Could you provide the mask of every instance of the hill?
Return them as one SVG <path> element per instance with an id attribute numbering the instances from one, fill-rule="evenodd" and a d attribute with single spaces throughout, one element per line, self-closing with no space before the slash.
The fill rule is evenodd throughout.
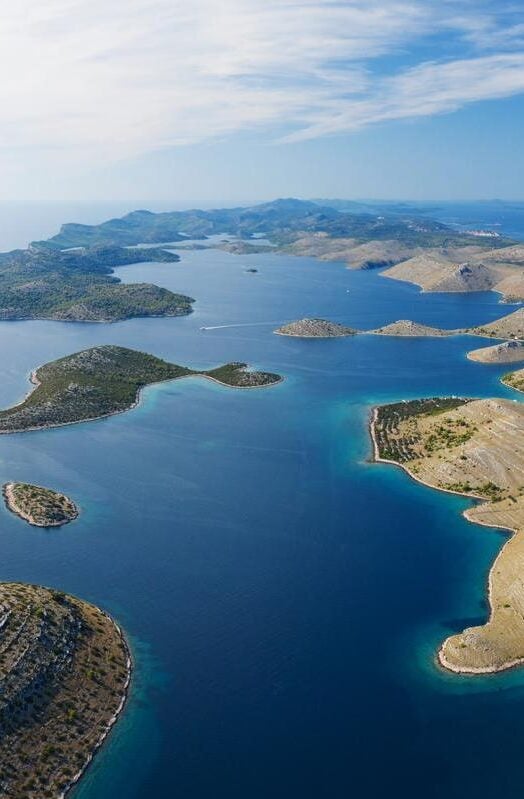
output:
<path id="1" fill-rule="evenodd" d="M 492 322 L 476 327 L 470 328 L 467 332 L 476 335 L 501 339 L 524 339 L 524 308 L 520 308 L 515 311 Z"/>
<path id="2" fill-rule="evenodd" d="M 179 256 L 159 248 L 143 249 L 128 249 L 112 246 L 62 252 L 33 248 L 0 254 L 0 320 L 43 319 L 66 321 L 114 321 L 141 316 L 178 316 L 190 313 L 194 299 L 148 283 L 124 284 L 111 273 L 116 266 L 154 261 L 178 262 Z"/>
<path id="3" fill-rule="evenodd" d="M 470 292 L 494 290 L 503 295 L 505 301 L 524 299 L 524 245 L 515 245 L 493 249 L 472 245 L 464 247 L 455 247 L 428 251 L 402 261 L 383 273 L 384 277 L 413 283 L 421 287 L 423 291 L 434 292 Z"/>
<path id="4" fill-rule="evenodd" d="M 431 327 L 426 325 L 409 320 L 399 320 L 384 326 L 367 332 L 378 335 L 406 337 L 441 337 L 453 335 L 461 331 L 443 329 Z"/>

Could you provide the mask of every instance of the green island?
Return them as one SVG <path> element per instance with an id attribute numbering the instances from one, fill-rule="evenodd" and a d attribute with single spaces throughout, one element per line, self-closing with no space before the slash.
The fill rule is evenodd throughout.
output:
<path id="1" fill-rule="evenodd" d="M 4 499 L 9 510 L 32 525 L 45 528 L 61 526 L 70 522 L 77 518 L 79 512 L 74 502 L 63 494 L 44 487 L 26 483 L 16 482 L 8 482 L 3 487 Z"/>
<path id="2" fill-rule="evenodd" d="M 27 584 L 0 583 L 0 676 L 2 687 L 0 698 L 0 791 L 4 799 L 35 799 L 64 796 L 79 779 L 122 711 L 126 699 L 132 668 L 129 650 L 121 630 L 107 614 L 90 604 L 56 590 Z"/>
<path id="3" fill-rule="evenodd" d="M 278 374 L 250 370 L 245 363 L 230 363 L 208 370 L 196 370 L 167 362 L 150 354 L 112 345 L 102 345 L 67 356 L 42 366 L 34 371 L 31 378 L 35 387 L 21 403 L 10 408 L 0 411 L 0 433 L 11 433 L 59 426 L 108 416 L 128 410 L 138 403 L 141 389 L 151 384 L 185 377 L 196 376 L 207 378 L 226 386 L 245 389 L 272 385 L 283 380 Z"/>
<path id="4" fill-rule="evenodd" d="M 63 321 L 111 322 L 141 316 L 178 316 L 190 313 L 194 299 L 148 283 L 125 284 L 112 274 L 114 267 L 151 261 L 166 262 L 177 262 L 180 257 L 161 248 L 140 248 L 128 249 L 116 246 L 101 246 L 67 251 L 55 251 L 37 247 L 0 254 L 0 320 L 44 319 Z"/>
<path id="5" fill-rule="evenodd" d="M 451 397 L 407 401 L 374 408 L 371 424 L 375 460 L 395 464 L 401 467 L 412 477 L 427 486 L 473 498 L 478 502 L 463 513 L 472 522 L 509 531 L 513 533 L 499 554 L 489 574 L 490 617 L 484 625 L 469 628 L 444 640 L 438 654 L 440 664 L 453 672 L 475 674 L 497 672 L 524 663 L 524 585 L 521 578 L 524 568 L 524 405 L 501 399 L 476 399 Z"/>

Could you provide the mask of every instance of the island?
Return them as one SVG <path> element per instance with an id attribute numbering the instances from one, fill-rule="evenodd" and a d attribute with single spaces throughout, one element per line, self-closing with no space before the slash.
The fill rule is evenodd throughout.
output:
<path id="1" fill-rule="evenodd" d="M 7 799 L 41 799 L 45 797 L 63 797 L 79 779 L 106 737 L 124 707 L 131 675 L 131 658 L 125 638 L 116 623 L 99 608 L 60 591 L 28 584 L 0 583 L 0 672 L 2 687 L 0 698 L 0 775 L 1 795 Z"/>
<path id="2" fill-rule="evenodd" d="M 3 495 L 8 509 L 32 525 L 47 528 L 61 526 L 70 522 L 77 518 L 79 513 L 78 509 L 74 502 L 65 495 L 44 487 L 21 482 L 8 482 L 3 487 Z"/>
<path id="3" fill-rule="evenodd" d="M 42 319 L 75 322 L 113 322 L 136 317 L 159 316 L 181 316 L 191 312 L 194 299 L 186 295 L 178 294 L 150 283 L 122 283 L 113 273 L 113 268 L 130 264 L 156 262 L 177 262 L 180 256 L 159 248 L 126 248 L 108 246 L 59 251 L 33 246 L 26 250 L 19 250 L 0 254 L 0 320 L 6 321 L 32 319 Z"/>
<path id="4" fill-rule="evenodd" d="M 428 326 L 411 320 L 399 320 L 384 326 L 367 332 L 377 335 L 404 337 L 441 337 L 455 335 L 463 331 L 442 329 Z"/>
<path id="5" fill-rule="evenodd" d="M 511 340 L 498 344 L 473 350 L 467 353 L 467 357 L 471 360 L 482 363 L 511 363 L 524 361 L 524 341 L 516 340 Z"/>
<path id="6" fill-rule="evenodd" d="M 327 338 L 351 336 L 357 333 L 355 329 L 333 322 L 321 319 L 311 318 L 306 318 L 286 324 L 274 331 L 277 335 L 306 338 Z"/>
<path id="7" fill-rule="evenodd" d="M 522 578 L 524 567 L 524 405 L 501 399 L 478 399 L 450 397 L 407 401 L 378 407 L 373 412 L 371 427 L 375 460 L 399 465 L 413 478 L 431 487 L 477 499 L 477 503 L 463 514 L 473 522 L 514 532 L 498 556 L 490 572 L 489 586 L 490 618 L 483 626 L 470 627 L 444 641 L 438 654 L 439 662 L 446 668 L 459 673 L 489 673 L 503 670 L 524 662 L 524 585 Z"/>
<path id="8" fill-rule="evenodd" d="M 521 360 L 520 342 L 524 343 L 524 307 L 519 309 L 492 322 L 469 328 L 446 329 L 434 327 L 408 319 L 401 319 L 372 330 L 360 330 L 323 319 L 306 318 L 289 323 L 275 330 L 276 334 L 308 338 L 344 336 L 366 334 L 396 337 L 444 337 L 466 335 L 507 340 L 505 344 L 471 351 L 468 355 L 471 359 L 481 361 L 486 357 L 488 362 L 508 362 Z"/>
<path id="9" fill-rule="evenodd" d="M 0 411 L 0 433 L 10 433 L 54 427 L 105 417 L 131 409 L 137 405 L 141 390 L 150 384 L 192 376 L 204 377 L 226 386 L 245 389 L 272 385 L 283 380 L 278 374 L 250 370 L 245 363 L 231 363 L 207 370 L 197 370 L 173 364 L 145 353 L 112 345 L 101 345 L 64 357 L 40 367 L 32 373 L 31 378 L 34 388 L 22 402 L 10 408 Z"/>

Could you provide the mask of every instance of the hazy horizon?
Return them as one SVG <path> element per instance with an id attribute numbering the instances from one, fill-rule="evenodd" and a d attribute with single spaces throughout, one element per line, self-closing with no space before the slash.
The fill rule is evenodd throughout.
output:
<path id="1" fill-rule="evenodd" d="M 234 205 L 282 196 L 314 197 L 443 198 L 447 200 L 519 197 L 524 164 L 521 140 L 524 84 L 524 7 L 494 0 L 302 0 L 228 0 L 219 4 L 210 0 L 137 0 L 107 7 L 98 0 L 48 0 L 37 5 L 33 0 L 24 0 L 3 10 L 0 55 L 4 78 L 0 87 L 0 169 L 3 201 L 115 202 L 134 206 L 139 196 L 150 205 Z"/>

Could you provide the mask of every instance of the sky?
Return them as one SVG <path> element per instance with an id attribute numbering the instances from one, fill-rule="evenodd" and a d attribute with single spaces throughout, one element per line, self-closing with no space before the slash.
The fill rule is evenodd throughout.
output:
<path id="1" fill-rule="evenodd" d="M 524 152 L 524 2 L 518 0 L 228 0 L 5 0 L 0 0 L 0 202 L 123 203 L 172 208 L 254 202 L 279 196 L 428 199 L 523 198 Z"/>

